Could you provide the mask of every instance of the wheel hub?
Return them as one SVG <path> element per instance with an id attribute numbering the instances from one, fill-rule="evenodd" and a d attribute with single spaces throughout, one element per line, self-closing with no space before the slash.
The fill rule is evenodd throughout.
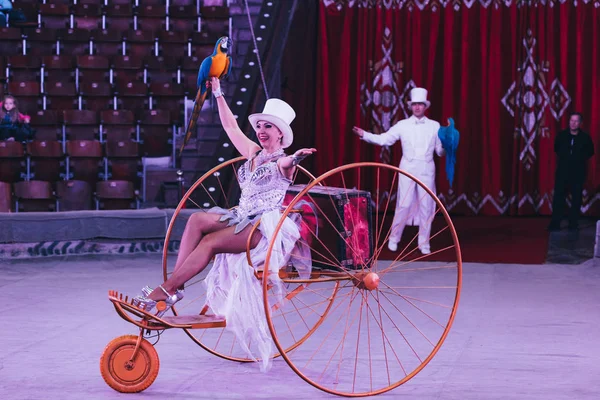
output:
<path id="1" fill-rule="evenodd" d="M 374 272 L 358 272 L 354 277 L 354 285 L 360 289 L 373 291 L 379 287 L 380 278 L 378 274 Z"/>

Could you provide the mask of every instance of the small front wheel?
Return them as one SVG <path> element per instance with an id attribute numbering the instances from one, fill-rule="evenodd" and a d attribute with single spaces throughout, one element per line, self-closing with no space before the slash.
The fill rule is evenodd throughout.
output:
<path id="1" fill-rule="evenodd" d="M 133 360 L 131 358 L 136 346 L 138 336 L 134 335 L 125 335 L 114 339 L 108 344 L 103 353 L 100 360 L 100 368 L 102 376 L 105 381 L 110 387 L 119 392 L 126 393 L 135 393 L 143 391 L 151 385 L 157 377 L 159 370 L 159 360 L 158 355 L 154 347 L 146 339 L 141 339 L 140 346 Z"/>

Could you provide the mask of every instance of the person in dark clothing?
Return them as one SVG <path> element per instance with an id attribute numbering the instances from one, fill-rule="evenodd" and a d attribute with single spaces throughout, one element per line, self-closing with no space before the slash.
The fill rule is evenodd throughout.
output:
<path id="1" fill-rule="evenodd" d="M 554 148 L 557 158 L 557 166 L 555 176 L 555 182 L 551 223 L 548 228 L 551 231 L 560 230 L 560 223 L 564 213 L 566 189 L 571 193 L 572 201 L 568 217 L 570 230 L 578 230 L 578 221 L 582 200 L 582 192 L 587 172 L 587 162 L 594 154 L 594 145 L 589 135 L 581 129 L 583 118 L 582 114 L 576 112 L 570 115 L 569 128 L 560 132 L 555 139 Z"/>

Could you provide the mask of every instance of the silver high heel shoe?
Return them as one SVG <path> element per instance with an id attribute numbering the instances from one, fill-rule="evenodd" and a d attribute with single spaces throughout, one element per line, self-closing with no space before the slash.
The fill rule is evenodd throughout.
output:
<path id="1" fill-rule="evenodd" d="M 160 301 L 164 301 L 166 307 L 162 310 L 157 311 L 155 315 L 158 317 L 162 317 L 173 305 L 183 298 L 183 296 L 180 297 L 176 294 L 170 295 L 160 284 L 159 288 L 166 294 L 167 298 L 163 300 L 157 301 L 148 298 L 146 294 L 140 295 L 132 299 L 132 305 L 140 308 L 148 312 L 152 312 L 152 311 Z M 142 289 L 142 293 L 146 293 L 147 289 L 151 289 L 148 286 Z M 147 293 L 149 294 L 151 291 Z"/>
<path id="2" fill-rule="evenodd" d="M 145 286 L 141 291 L 142 291 L 142 296 L 147 297 L 155 290 L 149 286 Z M 177 289 L 175 293 L 175 294 L 178 298 L 178 301 L 182 299 L 184 299 L 183 298 L 185 294 L 185 289 Z"/>

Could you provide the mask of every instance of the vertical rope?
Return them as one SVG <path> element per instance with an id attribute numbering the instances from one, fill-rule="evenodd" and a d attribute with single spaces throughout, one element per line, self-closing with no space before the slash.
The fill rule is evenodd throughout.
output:
<path id="1" fill-rule="evenodd" d="M 254 46 L 256 56 L 262 81 L 263 87 L 265 93 L 266 99 L 269 99 L 268 91 L 264 75 L 260 58 L 260 53 L 257 44 L 256 37 L 254 31 L 248 4 L 248 0 L 244 0 L 248 19 Z"/>

